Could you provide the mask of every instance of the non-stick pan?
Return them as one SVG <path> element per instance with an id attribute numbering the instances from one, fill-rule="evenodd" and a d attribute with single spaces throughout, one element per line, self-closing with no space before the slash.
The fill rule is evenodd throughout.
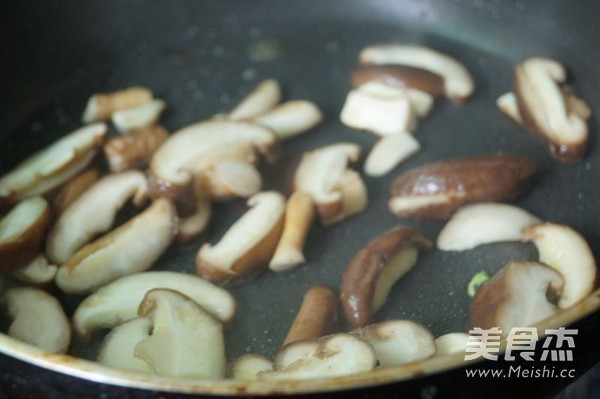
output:
<path id="1" fill-rule="evenodd" d="M 499 151 L 527 155 L 540 163 L 540 171 L 529 192 L 516 203 L 545 219 L 569 225 L 584 234 L 596 254 L 600 253 L 598 165 L 600 160 L 595 133 L 598 127 L 596 112 L 591 119 L 591 149 L 582 162 L 570 165 L 555 163 L 533 137 L 498 111 L 494 100 L 512 87 L 514 65 L 531 56 L 547 56 L 561 61 L 569 70 L 574 87 L 595 111 L 600 104 L 597 40 L 600 36 L 600 3 L 593 1 L 510 1 L 502 0 L 342 1 L 336 0 L 240 1 L 22 1 L 5 4 L 2 16 L 3 55 L 0 59 L 0 86 L 4 95 L 0 111 L 0 171 L 5 172 L 24 157 L 80 126 L 80 117 L 87 98 L 93 93 L 110 91 L 134 85 L 147 86 L 170 105 L 161 122 L 171 131 L 228 110 L 264 78 L 275 78 L 283 85 L 286 99 L 305 98 L 321 106 L 326 121 L 310 132 L 283 144 L 280 163 L 264 172 L 266 187 L 290 193 L 292 174 L 303 152 L 334 141 L 355 141 L 366 151 L 376 142 L 374 136 L 347 128 L 339 122 L 339 113 L 350 86 L 349 75 L 356 65 L 358 51 L 369 44 L 390 42 L 423 44 L 452 55 L 468 66 L 476 81 L 476 94 L 462 106 L 439 100 L 432 115 L 420 124 L 417 135 L 423 150 L 384 178 L 365 178 L 369 194 L 368 210 L 332 227 L 313 226 L 307 242 L 307 264 L 286 273 L 268 273 L 231 289 L 239 304 L 235 323 L 227 332 L 227 351 L 230 358 L 250 351 L 272 357 L 281 344 L 306 290 L 317 283 L 337 288 L 348 262 L 370 239 L 394 225 L 411 224 L 434 239 L 444 223 L 396 219 L 386 207 L 391 180 L 404 171 L 430 161 Z M 183 392 L 199 394 L 318 394 L 384 397 L 406 393 L 423 397 L 487 395 L 511 397 L 532 387 L 547 395 L 569 384 L 574 379 L 534 380 L 466 379 L 461 355 L 442 361 L 339 379 L 269 385 L 203 381 L 181 382 L 167 378 L 142 377 L 111 371 L 69 357 L 45 355 L 0 336 L 0 396 L 47 397 L 162 397 L 157 392 Z M 458 253 L 433 251 L 421 257 L 416 268 L 396 285 L 377 319 L 410 318 L 425 324 L 436 335 L 466 329 L 470 300 L 464 289 L 472 275 L 481 270 L 495 273 L 510 259 L 535 259 L 535 248 L 517 243 L 501 243 Z M 595 293 L 582 305 L 555 322 L 580 327 L 573 365 L 578 376 L 600 359 L 598 340 L 600 293 Z M 244 210 L 243 200 L 218 206 L 208 234 L 188 246 L 171 248 L 153 268 L 193 273 L 195 251 L 203 241 L 215 242 Z M 91 343 L 75 343 L 77 355 L 93 360 L 101 338 Z M 509 367 L 501 362 L 488 362 L 470 367 Z M 70 312 L 79 300 L 61 298 Z"/>

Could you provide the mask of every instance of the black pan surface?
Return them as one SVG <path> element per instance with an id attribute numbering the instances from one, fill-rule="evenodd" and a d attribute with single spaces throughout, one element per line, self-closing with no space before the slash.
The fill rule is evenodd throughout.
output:
<path id="1" fill-rule="evenodd" d="M 326 121 L 311 132 L 283 144 L 282 158 L 275 168 L 264 171 L 266 187 L 290 193 L 290 178 L 303 152 L 334 141 L 360 142 L 366 154 L 375 141 L 373 136 L 344 127 L 339 121 L 339 113 L 350 86 L 349 77 L 361 48 L 377 42 L 420 43 L 457 57 L 474 74 L 477 88 L 474 96 L 462 107 L 438 100 L 434 112 L 419 126 L 416 135 L 424 149 L 385 178 L 365 178 L 369 192 L 369 208 L 363 213 L 329 228 L 313 226 L 306 247 L 307 264 L 284 274 L 266 273 L 255 280 L 231 289 L 238 300 L 238 316 L 227 334 L 227 348 L 230 358 L 250 351 L 272 357 L 283 340 L 306 291 L 311 285 L 326 284 L 337 289 L 348 262 L 372 237 L 397 224 L 414 224 L 434 240 L 443 223 L 395 219 L 387 209 L 389 183 L 401 172 L 430 161 L 499 151 L 526 155 L 538 161 L 542 169 L 528 194 L 516 202 L 544 219 L 570 225 L 585 235 L 596 253 L 600 253 L 598 166 L 600 159 L 596 146 L 597 116 L 591 117 L 592 149 L 582 163 L 571 165 L 556 164 L 530 135 L 498 111 L 494 99 L 511 89 L 513 65 L 531 56 L 547 56 L 561 61 L 568 68 L 576 91 L 595 109 L 600 102 L 599 52 L 595 50 L 600 28 L 596 21 L 600 13 L 600 3 L 593 1 L 504 1 L 497 0 L 413 1 L 150 1 L 138 0 L 113 2 L 89 1 L 12 2 L 3 22 L 5 55 L 0 58 L 0 83 L 4 97 L 0 111 L 0 171 L 5 172 L 25 156 L 80 126 L 80 115 L 90 94 L 143 84 L 170 105 L 160 121 L 171 131 L 230 109 L 264 78 L 275 78 L 283 85 L 286 99 L 308 99 L 321 106 Z M 506 242 L 459 253 L 432 252 L 422 256 L 415 270 L 398 282 L 377 319 L 404 318 L 419 320 L 436 335 L 465 330 L 470 300 L 465 290 L 471 275 L 483 269 L 493 274 L 509 260 L 535 258 L 534 247 Z M 208 234 L 188 246 L 172 248 L 160 260 L 154 269 L 193 272 L 195 250 L 205 241 L 215 242 L 246 208 L 242 200 L 218 206 Z M 93 360 L 98 346 L 75 344 L 77 354 Z M 66 308 L 73 310 L 79 300 L 64 298 Z"/>

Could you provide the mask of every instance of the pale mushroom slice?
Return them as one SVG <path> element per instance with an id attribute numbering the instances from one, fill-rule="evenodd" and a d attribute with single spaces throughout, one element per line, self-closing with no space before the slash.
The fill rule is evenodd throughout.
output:
<path id="1" fill-rule="evenodd" d="M 421 147 L 418 141 L 410 134 L 406 132 L 402 132 L 397 134 L 383 137 L 373 146 L 366 159 L 364 166 L 364 170 L 367 175 L 375 177 L 383 176 L 391 171 L 398 165 L 418 152 Z"/>
<path id="2" fill-rule="evenodd" d="M 238 121 L 250 119 L 265 113 L 273 108 L 281 101 L 282 95 L 281 87 L 277 81 L 273 79 L 268 79 L 263 81 L 236 106 L 228 115 L 231 120 Z"/>
<path id="3" fill-rule="evenodd" d="M 393 135 L 413 130 L 416 122 L 416 116 L 414 112 L 406 90 L 390 86 L 378 81 L 371 81 L 349 92 L 340 115 L 341 122 L 351 128 L 366 130 L 380 136 Z"/>
<path id="4" fill-rule="evenodd" d="M 248 276 L 266 268 L 274 252 L 282 232 L 286 203 L 283 195 L 275 191 L 259 192 L 248 200 L 249 210 L 231 226 L 218 243 L 214 245 L 207 243 L 202 246 L 196 255 L 196 270 L 197 274 L 212 281 L 221 283 L 234 279 Z"/>
<path id="5" fill-rule="evenodd" d="M 250 119 L 252 122 L 269 129 L 281 140 L 289 139 L 305 132 L 313 128 L 323 120 L 323 114 L 316 104 L 306 100 L 293 100 L 284 103 L 262 114 Z"/>
<path id="6" fill-rule="evenodd" d="M 268 129 L 255 124 L 218 119 L 208 121 L 200 122 L 186 127 L 172 134 L 154 153 L 150 162 L 151 181 L 154 191 L 161 195 L 176 197 L 182 193 L 194 177 L 222 160 L 234 158 L 251 163 L 255 163 L 261 154 L 268 158 L 278 140 Z"/>
<path id="7" fill-rule="evenodd" d="M 223 323 L 229 323 L 233 320 L 236 310 L 235 298 L 226 290 L 211 283 L 204 279 L 188 274 L 164 271 L 141 273 L 121 278 L 103 287 L 82 301 L 73 315 L 73 324 L 76 332 L 82 336 L 87 337 L 97 329 L 110 328 L 137 317 L 137 310 L 145 295 L 148 291 L 160 288 L 176 290 L 197 302 L 201 307 Z"/>
<path id="8" fill-rule="evenodd" d="M 288 270 L 296 266 L 305 262 L 303 250 L 306 237 L 314 220 L 315 212 L 315 206 L 311 197 L 299 191 L 295 191 L 287 201 L 284 226 L 282 234 L 274 254 L 269 264 L 270 270 L 278 272 Z"/>
<path id="9" fill-rule="evenodd" d="M 531 179 L 537 170 L 536 162 L 524 156 L 504 154 L 480 155 L 429 163 L 412 169 L 397 177 L 391 185 L 388 206 L 391 212 L 400 218 L 447 219 L 460 207 L 470 203 L 486 201 L 506 201 L 514 199 L 526 190 Z"/>
<path id="10" fill-rule="evenodd" d="M 154 125 L 158 120 L 159 116 L 163 112 L 167 105 L 164 100 L 154 99 L 132 108 L 116 111 L 112 115 L 112 121 L 114 125 L 121 134 L 127 134 L 133 130 L 143 128 Z"/>
<path id="11" fill-rule="evenodd" d="M 436 356 L 447 355 L 458 353 L 465 353 L 469 340 L 469 335 L 465 333 L 459 332 L 454 332 L 442 335 L 435 339 L 436 351 Z"/>
<path id="12" fill-rule="evenodd" d="M 353 328 L 364 327 L 370 323 L 374 315 L 385 303 L 392 286 L 415 265 L 420 251 L 433 247 L 431 241 L 416 229 L 409 226 L 400 226 L 391 229 L 379 235 L 368 243 L 366 247 L 356 254 L 347 268 L 344 274 L 341 285 L 341 302 L 348 324 Z"/>
<path id="13" fill-rule="evenodd" d="M 556 61 L 545 58 L 531 58 L 515 68 L 514 92 L 516 96 L 520 114 L 525 127 L 537 136 L 540 141 L 545 144 L 548 150 L 553 157 L 562 162 L 577 162 L 583 157 L 587 149 L 589 138 L 589 131 L 586 121 L 589 113 L 578 111 L 582 108 L 569 109 L 560 85 L 566 81 L 566 72 L 563 66 Z"/>
<path id="14" fill-rule="evenodd" d="M 540 219 L 523 209 L 513 205 L 498 203 L 487 202 L 467 205 L 459 209 L 451 218 L 438 235 L 437 242 L 437 248 L 446 251 L 462 251 L 471 249 L 484 244 L 508 241 L 520 241 L 522 230 L 532 225 L 539 223 Z"/>
<path id="15" fill-rule="evenodd" d="M 8 289 L 4 295 L 7 304 L 8 312 L 13 320 L 8 330 L 8 335 L 38 347 L 46 351 L 58 353 L 65 353 L 69 346 L 71 338 L 71 327 L 62 307 L 56 298 L 42 290 L 36 288 L 21 287 Z"/>
<path id="16" fill-rule="evenodd" d="M 516 95 L 512 92 L 507 92 L 496 99 L 496 104 L 498 108 L 516 122 L 522 125 L 523 121 L 520 113 Z"/>
<path id="17" fill-rule="evenodd" d="M 362 65 L 376 64 L 377 65 L 384 65 L 395 64 L 423 69 L 437 75 L 443 77 L 445 95 L 457 103 L 461 103 L 473 93 L 475 86 L 474 81 L 468 70 L 456 59 L 448 55 L 424 46 L 407 44 L 380 44 L 370 46 L 362 50 L 359 55 L 359 60 Z"/>
<path id="18" fill-rule="evenodd" d="M 129 134 L 124 136 L 115 137 L 107 141 L 103 148 L 104 153 L 109 167 L 112 172 L 118 172 L 139 167 L 148 163 L 154 153 L 168 138 L 168 133 L 162 126 L 152 126 L 141 129 L 137 129 Z"/>
<path id="19" fill-rule="evenodd" d="M 106 366 L 118 369 L 137 371 L 141 372 L 152 373 L 153 369 L 144 361 L 134 356 L 134 350 L 136 345 L 141 341 L 150 337 L 152 329 L 152 321 L 148 318 L 137 318 L 126 322 L 114 328 L 105 338 L 99 350 L 97 361 Z"/>
<path id="20" fill-rule="evenodd" d="M 66 209 L 90 187 L 100 178 L 100 172 L 96 169 L 88 169 L 78 174 L 61 186 L 57 193 L 52 200 L 52 207 L 54 215 L 59 215 Z"/>
<path id="21" fill-rule="evenodd" d="M 406 93 L 413 111 L 418 118 L 425 118 L 429 114 L 433 107 L 434 103 L 434 97 L 430 94 L 424 91 L 419 90 L 415 89 L 406 89 Z"/>
<path id="22" fill-rule="evenodd" d="M 597 265 L 592 250 L 582 235 L 568 226 L 547 222 L 534 225 L 523 230 L 522 241 L 534 243 L 538 251 L 540 262 L 549 266 L 561 274 L 564 280 L 564 289 L 558 303 L 559 309 L 564 309 L 574 305 L 592 292 L 594 288 L 597 275 Z"/>
<path id="23" fill-rule="evenodd" d="M 435 340 L 433 335 L 426 327 L 412 320 L 390 320 L 373 324 L 353 332 L 373 346 L 379 367 L 384 367 L 395 366 L 425 359 L 431 357 L 436 351 Z"/>
<path id="24" fill-rule="evenodd" d="M 153 289 L 146 294 L 138 312 L 140 317 L 146 317 L 152 319 L 152 329 L 149 337 L 140 341 L 135 345 L 134 356 L 146 362 L 155 373 L 163 375 L 215 379 L 225 378 L 226 366 L 225 347 L 222 324 L 190 298 L 176 291 L 164 289 Z"/>
<path id="25" fill-rule="evenodd" d="M 117 213 L 131 197 L 135 206 L 141 206 L 148 197 L 149 192 L 146 178 L 143 172 L 137 171 L 128 171 L 110 175 L 99 180 L 69 206 L 59 217 L 49 234 L 46 246 L 46 254 L 51 261 L 61 265 L 67 263 L 77 251 L 100 234 L 109 231 L 114 223 Z"/>
<path id="26" fill-rule="evenodd" d="M 509 331 L 514 327 L 524 327 L 531 326 L 555 314 L 557 309 L 553 302 L 563 293 L 564 283 L 560 274 L 548 266 L 535 262 L 510 262 L 479 288 L 472 302 L 469 327 L 487 329 L 497 326 L 505 332 Z"/>
<path id="27" fill-rule="evenodd" d="M 267 371 L 272 371 L 273 367 L 272 361 L 258 354 L 249 353 L 240 356 L 234 359 L 229 366 L 229 373 L 230 378 L 237 380 L 250 381 L 257 380 L 259 373 Z"/>
<path id="28" fill-rule="evenodd" d="M 368 193 L 364 182 L 359 173 L 351 169 L 347 169 L 343 173 L 334 190 L 341 192 L 341 200 L 336 213 L 328 216 L 321 215 L 321 221 L 324 226 L 328 226 L 341 221 L 351 216 L 359 213 L 366 209 L 368 202 Z"/>
<path id="29" fill-rule="evenodd" d="M 10 172 L 0 178 L 0 203 L 14 203 L 27 197 L 44 194 L 64 183 L 84 169 L 90 164 L 107 133 L 107 128 L 105 124 L 97 123 L 79 129 L 63 137 L 52 144 L 29 157 L 20 163 Z"/>
<path id="30" fill-rule="evenodd" d="M 234 158 L 215 162 L 214 166 L 206 170 L 201 181 L 204 185 L 203 190 L 213 201 L 222 201 L 237 198 L 248 198 L 258 193 L 262 187 L 262 177 L 254 165 L 250 162 Z"/>
<path id="31" fill-rule="evenodd" d="M 283 345 L 297 341 L 315 339 L 332 333 L 338 320 L 339 302 L 337 294 L 327 287 L 322 285 L 311 287 L 304 295 L 302 304 L 288 332 Z"/>
<path id="32" fill-rule="evenodd" d="M 83 294 L 88 293 L 121 277 L 147 270 L 162 254 L 169 246 L 176 235 L 177 223 L 176 209 L 168 199 L 158 199 L 146 210 L 133 218 L 123 225 L 82 248 L 65 264 L 60 267 L 56 276 L 56 283 L 59 288 L 66 293 L 75 294 Z"/>
<path id="33" fill-rule="evenodd" d="M 22 268 L 16 270 L 12 273 L 12 277 L 25 283 L 39 285 L 49 284 L 49 283 L 53 282 L 58 269 L 57 265 L 50 265 L 46 257 L 40 254 L 36 257 L 28 264 Z"/>
<path id="34" fill-rule="evenodd" d="M 0 272 L 5 272 L 18 269 L 28 264 L 40 251 L 46 230 L 48 224 L 50 220 L 50 213 L 48 204 L 42 197 L 36 196 L 22 201 L 11 209 L 11 211 L 0 220 Z"/>
<path id="35" fill-rule="evenodd" d="M 258 373 L 259 379 L 278 380 L 296 380 L 326 378 L 356 374 L 370 371 L 376 367 L 376 357 L 372 346 L 362 339 L 354 335 L 346 333 L 340 333 L 320 338 L 319 340 L 298 341 L 289 344 L 281 348 L 274 361 L 274 370 Z"/>
<path id="36" fill-rule="evenodd" d="M 353 210 L 355 214 L 361 211 L 361 205 L 366 205 L 366 190 L 363 190 L 364 184 L 358 175 L 347 174 L 348 163 L 357 161 L 360 156 L 361 149 L 358 144 L 342 142 L 328 145 L 311 151 L 304 154 L 300 163 L 297 168 L 294 179 L 294 185 L 295 189 L 310 196 L 316 205 L 317 212 L 322 222 L 340 219 L 340 215 L 349 216 Z"/>
<path id="37" fill-rule="evenodd" d="M 132 108 L 151 101 L 153 97 L 152 93 L 149 89 L 142 87 L 131 87 L 126 89 L 110 93 L 95 94 L 90 97 L 82 116 L 83 123 L 89 123 L 109 119 L 114 112 L 125 109 Z"/>

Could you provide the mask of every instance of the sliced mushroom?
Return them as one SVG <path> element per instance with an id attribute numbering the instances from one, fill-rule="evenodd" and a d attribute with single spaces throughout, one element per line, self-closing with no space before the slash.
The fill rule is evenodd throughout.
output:
<path id="1" fill-rule="evenodd" d="M 59 217 L 49 234 L 46 249 L 46 254 L 51 261 L 61 265 L 67 263 L 79 249 L 100 234 L 108 231 L 113 225 L 117 213 L 131 197 L 135 205 L 141 206 L 148 197 L 148 185 L 145 175 L 139 171 L 128 171 L 107 176 L 98 181 L 69 206 Z"/>
<path id="2" fill-rule="evenodd" d="M 398 177 L 391 185 L 391 197 L 388 204 L 389 210 L 399 218 L 447 219 L 460 207 L 469 203 L 485 201 L 504 201 L 514 199 L 526 189 L 530 180 L 537 170 L 536 162 L 523 156 L 501 154 L 493 154 L 441 161 L 427 164 L 414 168 Z"/>
<path id="3" fill-rule="evenodd" d="M 56 215 L 60 215 L 65 210 L 90 187 L 99 179 L 100 175 L 98 169 L 89 169 L 82 172 L 75 176 L 63 185 L 53 199 L 52 204 L 52 209 Z"/>
<path id="4" fill-rule="evenodd" d="M 445 94 L 444 87 L 444 78 L 440 74 L 432 72 L 422 68 L 405 65 L 383 64 L 366 64 L 361 66 L 353 72 L 351 77 L 352 83 L 355 88 L 372 81 L 380 81 L 390 86 L 406 89 L 410 88 L 429 93 L 436 96 L 442 96 Z"/>
<path id="5" fill-rule="evenodd" d="M 593 291 L 597 276 L 597 265 L 590 247 L 583 236 L 568 226 L 551 223 L 542 223 L 531 226 L 523 231 L 523 241 L 528 242 L 533 242 L 537 248 L 540 262 L 544 263 L 560 273 L 564 280 L 564 289 L 558 303 L 559 309 L 564 309 L 574 305 Z"/>
<path id="6" fill-rule="evenodd" d="M 141 87 L 133 87 L 126 89 L 111 93 L 95 94 L 89 99 L 82 116 L 83 123 L 89 123 L 109 119 L 114 112 L 138 106 L 151 101 L 153 97 L 152 93 L 149 89 Z"/>
<path id="7" fill-rule="evenodd" d="M 218 162 L 233 158 L 252 163 L 256 161 L 259 154 L 268 156 L 276 142 L 275 136 L 266 128 L 253 124 L 216 119 L 194 124 L 182 129 L 171 135 L 154 154 L 150 163 L 151 179 L 153 190 L 157 195 L 164 195 L 175 197 L 181 195 L 194 176 L 198 175 Z"/>
<path id="8" fill-rule="evenodd" d="M 226 369 L 225 346 L 222 326 L 220 322 L 200 307 L 196 302 L 176 291 L 165 289 L 153 289 L 146 294 L 138 312 L 140 317 L 146 317 L 152 319 L 152 327 L 150 336 L 136 344 L 134 351 L 134 356 L 144 361 L 158 374 L 173 376 L 210 378 L 215 379 L 224 378 Z"/>
<path id="9" fill-rule="evenodd" d="M 513 92 L 507 92 L 501 96 L 495 101 L 499 109 L 519 124 L 523 123 L 519 109 L 516 96 Z"/>
<path id="10" fill-rule="evenodd" d="M 0 178 L 0 203 L 14 203 L 29 196 L 42 195 L 59 186 L 70 179 L 88 166 L 94 157 L 99 146 L 103 141 L 107 132 L 107 126 L 100 123 L 83 127 L 62 138 L 45 148 L 29 157 L 19 164 L 10 172 Z"/>
<path id="11" fill-rule="evenodd" d="M 373 324 L 358 330 L 354 332 L 371 345 L 374 349 L 377 360 L 380 367 L 384 367 L 395 366 L 425 359 L 432 356 L 436 350 L 434 337 L 430 331 L 422 325 L 412 320 L 389 320 L 384 322 Z"/>
<path id="12" fill-rule="evenodd" d="M 285 212 L 285 198 L 278 191 L 260 192 L 248 200 L 249 210 L 237 221 L 233 224 L 217 244 L 213 245 L 206 243 L 200 249 L 196 257 L 196 270 L 197 274 L 214 282 L 224 282 L 241 277 L 245 277 L 258 272 L 267 266 L 274 252 L 282 232 Z"/>
<path id="13" fill-rule="evenodd" d="M 17 205 L 5 216 L 0 221 L 0 272 L 5 272 L 18 269 L 28 264 L 40 251 L 42 243 L 50 217 L 49 207 L 46 201 L 41 197 L 32 197 L 21 202 Z"/>
<path id="14" fill-rule="evenodd" d="M 364 187 L 360 176 L 347 174 L 347 163 L 357 161 L 360 156 L 360 145 L 353 143 L 337 143 L 325 146 L 304 154 L 295 174 L 294 181 L 295 189 L 310 196 L 316 205 L 317 212 L 322 222 L 332 221 L 344 213 L 349 217 L 349 211 L 342 208 L 354 208 L 355 213 L 360 211 L 359 207 L 366 196 L 366 190 L 362 193 L 360 186 Z M 347 187 L 349 182 L 353 187 Z M 354 198 L 358 192 L 358 198 Z M 346 195 L 345 190 L 349 191 Z"/>
<path id="15" fill-rule="evenodd" d="M 22 268 L 15 270 L 11 276 L 20 281 L 30 284 L 43 285 L 53 282 L 58 268 L 57 266 L 49 264 L 47 259 L 42 255 L 38 255 L 28 264 Z"/>
<path id="16" fill-rule="evenodd" d="M 269 268 L 273 271 L 285 271 L 305 262 L 305 258 L 303 252 L 304 243 L 307 235 L 313 222 L 315 214 L 315 206 L 311 197 L 301 192 L 295 191 L 287 201 L 284 226 L 282 234 L 274 254 L 269 264 Z"/>
<path id="17" fill-rule="evenodd" d="M 441 336 L 435 339 L 436 351 L 436 355 L 445 355 L 457 353 L 465 353 L 469 340 L 469 335 L 465 333 L 459 332 L 453 333 L 448 333 Z"/>
<path id="18" fill-rule="evenodd" d="M 194 199 L 194 210 L 192 214 L 179 217 L 179 222 L 177 236 L 177 241 L 180 243 L 186 243 L 196 238 L 204 232 L 208 226 L 212 217 L 212 207 L 211 203 L 204 193 L 196 192 Z"/>
<path id="19" fill-rule="evenodd" d="M 304 100 L 293 100 L 282 104 L 265 113 L 251 119 L 252 122 L 270 129 L 279 139 L 284 140 L 294 137 L 311 129 L 317 125 L 324 119 L 321 111 L 314 103 Z"/>
<path id="20" fill-rule="evenodd" d="M 256 354 L 249 353 L 240 356 L 234 359 L 229 366 L 229 372 L 230 378 L 238 380 L 251 381 L 258 379 L 258 374 L 267 371 L 272 371 L 273 367 L 272 362 L 263 356 Z"/>
<path id="21" fill-rule="evenodd" d="M 351 128 L 367 130 L 381 136 L 392 135 L 413 130 L 416 122 L 415 116 L 406 90 L 393 87 L 377 81 L 371 81 L 350 92 L 347 97 L 340 115 L 341 122 Z"/>
<path id="22" fill-rule="evenodd" d="M 71 327 L 61 305 L 56 298 L 42 290 L 35 288 L 20 287 L 7 290 L 4 295 L 6 300 L 9 314 L 13 320 L 8 330 L 8 335 L 50 352 L 65 353 L 69 347 L 71 336 Z"/>
<path id="23" fill-rule="evenodd" d="M 235 109 L 230 112 L 228 116 L 231 120 L 238 121 L 250 119 L 265 113 L 273 108 L 280 102 L 282 97 L 281 88 L 278 82 L 272 79 L 268 79 L 263 81 L 237 105 Z"/>
<path id="24" fill-rule="evenodd" d="M 481 286 L 473 299 L 471 307 L 470 326 L 485 329 L 499 327 L 505 332 L 509 331 L 514 327 L 525 327 L 530 326 L 553 315 L 557 312 L 556 306 L 551 302 L 560 296 L 563 290 L 564 283 L 560 274 L 551 268 L 536 262 L 510 262 L 497 273 L 486 283 Z"/>
<path id="25" fill-rule="evenodd" d="M 163 112 L 167 105 L 165 101 L 159 99 L 155 99 L 134 107 L 122 110 L 116 111 L 112 114 L 112 122 L 120 133 L 126 134 L 135 129 L 143 128 L 154 125 L 157 121 L 161 113 Z"/>
<path id="26" fill-rule="evenodd" d="M 406 93 L 410 102 L 411 108 L 415 115 L 419 118 L 423 118 L 427 116 L 431 110 L 434 104 L 434 97 L 430 94 L 426 92 L 420 90 L 414 89 L 406 89 Z"/>
<path id="27" fill-rule="evenodd" d="M 438 248 L 445 251 L 461 251 L 471 249 L 480 245 L 497 242 L 510 241 L 520 241 L 522 230 L 541 221 L 538 218 L 521 208 L 507 204 L 486 202 L 467 205 L 459 209 L 451 218 L 438 235 L 437 244 Z"/>
<path id="28" fill-rule="evenodd" d="M 339 301 L 337 296 L 330 288 L 321 285 L 310 288 L 304 296 L 302 304 L 288 332 L 283 345 L 297 341 L 315 339 L 332 333 L 338 320 Z"/>
<path id="29" fill-rule="evenodd" d="M 152 329 L 152 321 L 148 318 L 136 318 L 120 325 L 115 328 L 107 335 L 102 344 L 97 357 L 97 361 L 106 366 L 118 369 L 137 371 L 149 373 L 153 372 L 152 368 L 144 361 L 134 356 L 134 351 L 136 344 L 150 337 Z"/>
<path id="30" fill-rule="evenodd" d="M 323 225 L 327 226 L 343 220 L 348 217 L 361 212 L 367 207 L 368 197 L 366 186 L 359 173 L 349 169 L 344 171 L 340 180 L 334 188 L 334 190 L 340 191 L 342 200 L 336 213 L 328 217 L 321 216 L 321 221 Z"/>
<path id="31" fill-rule="evenodd" d="M 370 46 L 362 50 L 359 56 L 359 60 L 362 65 L 376 64 L 377 65 L 385 65 L 394 64 L 423 69 L 431 73 L 443 77 L 444 83 L 444 91 L 447 97 L 458 103 L 462 103 L 467 98 L 471 95 L 474 90 L 474 81 L 467 69 L 459 62 L 450 56 L 429 48 L 417 45 L 389 44 L 382 44 Z"/>
<path id="32" fill-rule="evenodd" d="M 320 338 L 319 340 L 297 341 L 283 347 L 279 352 L 274 361 L 274 371 L 267 371 L 259 373 L 259 379 L 278 380 L 295 380 L 325 378 L 356 374 L 373 370 L 376 364 L 376 358 L 372 346 L 357 336 L 345 333 L 342 333 Z"/>
<path id="33" fill-rule="evenodd" d="M 146 210 L 118 228 L 82 248 L 65 264 L 60 267 L 56 276 L 56 284 L 64 292 L 74 294 L 82 294 L 90 292 L 121 277 L 146 270 L 157 260 L 171 243 L 176 234 L 177 224 L 177 217 L 175 209 L 168 199 L 158 199 Z"/>
<path id="34" fill-rule="evenodd" d="M 258 193 L 262 187 L 262 177 L 254 165 L 246 160 L 232 159 L 224 159 L 226 160 L 216 162 L 212 168 L 208 168 L 203 176 L 204 192 L 213 200 L 218 201 L 229 200 L 235 198 L 248 198 Z"/>
<path id="35" fill-rule="evenodd" d="M 582 158 L 587 150 L 589 134 L 586 118 L 590 115 L 585 112 L 577 111 L 581 108 L 569 110 L 562 90 L 559 84 L 563 84 L 566 79 L 566 72 L 561 64 L 553 60 L 544 58 L 531 58 L 516 67 L 514 87 L 519 110 L 524 126 L 534 134 L 545 145 L 552 156 L 562 162 L 577 162 Z"/>
<path id="36" fill-rule="evenodd" d="M 426 250 L 432 247 L 431 241 L 416 229 L 408 226 L 400 226 L 389 230 L 381 234 L 368 243 L 366 247 L 357 253 L 345 271 L 341 286 L 341 302 L 347 321 L 352 328 L 364 327 L 370 323 L 374 315 L 385 303 L 392 286 L 415 265 L 420 250 Z"/>
<path id="37" fill-rule="evenodd" d="M 146 293 L 152 289 L 161 288 L 176 290 L 191 298 L 220 321 L 226 323 L 231 322 L 235 314 L 236 305 L 234 297 L 226 290 L 215 285 L 204 279 L 188 274 L 172 272 L 145 272 L 121 278 L 101 288 L 96 292 L 83 300 L 74 313 L 73 322 L 75 329 L 80 335 L 87 336 L 97 329 L 113 327 L 123 322 L 133 319 L 137 316 L 137 310 Z"/>
<path id="38" fill-rule="evenodd" d="M 383 137 L 375 144 L 367 157 L 364 167 L 365 173 L 370 176 L 376 177 L 385 175 L 395 168 L 399 164 L 418 152 L 421 148 L 419 143 L 410 133 L 402 132 L 397 134 Z"/>
<path id="39" fill-rule="evenodd" d="M 105 144 L 103 148 L 109 167 L 112 172 L 120 172 L 125 170 L 135 168 L 147 164 L 156 150 L 168 139 L 168 133 L 162 126 L 152 126 L 142 129 L 138 129 L 125 136 L 116 137 L 111 139 Z"/>

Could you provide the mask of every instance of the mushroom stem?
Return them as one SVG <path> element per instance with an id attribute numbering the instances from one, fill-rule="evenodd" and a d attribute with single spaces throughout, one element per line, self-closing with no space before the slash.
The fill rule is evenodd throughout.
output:
<path id="1" fill-rule="evenodd" d="M 291 326 L 283 345 L 286 345 L 292 342 L 311 339 L 315 339 L 332 333 L 338 317 L 339 302 L 336 294 L 329 288 L 321 285 L 310 288 L 304 296 L 302 304 L 294 321 Z"/>
<path id="2" fill-rule="evenodd" d="M 270 262 L 269 267 L 272 271 L 281 271 L 288 270 L 306 261 L 303 252 L 304 242 L 313 222 L 315 214 L 315 206 L 310 196 L 298 191 L 292 194 L 288 200 L 286 210 L 284 228 L 282 235 L 275 252 Z"/>

